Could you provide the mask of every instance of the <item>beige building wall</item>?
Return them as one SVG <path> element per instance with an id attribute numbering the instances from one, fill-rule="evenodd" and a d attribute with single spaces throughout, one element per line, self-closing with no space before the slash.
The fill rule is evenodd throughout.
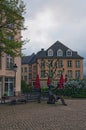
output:
<path id="1" fill-rule="evenodd" d="M 21 93 L 21 58 L 20 57 L 16 57 L 15 60 L 15 64 L 16 64 L 18 68 L 17 67 L 16 78 L 16 91 L 17 93 Z"/>
<path id="2" fill-rule="evenodd" d="M 57 67 L 56 71 L 63 70 L 64 69 L 63 75 L 65 75 L 63 76 L 67 75 L 69 69 L 70 70 L 72 71 L 72 78 L 76 78 L 75 75 L 75 71 L 78 70 L 80 71 L 80 79 L 84 78 L 83 77 L 83 60 L 82 59 L 78 59 L 79 60 L 80 62 L 80 67 L 77 68 L 76 65 L 76 61 L 77 59 L 65 59 L 61 59 L 63 64 L 63 66 L 61 68 Z M 41 66 L 40 68 L 41 63 L 41 59 L 38 59 L 37 63 L 38 61 L 37 70 L 38 73 L 41 77 L 41 72 L 40 74 L 41 70 Z M 70 60 L 72 61 L 72 67 L 68 67 L 67 64 L 67 62 Z M 48 68 L 46 64 L 45 69 L 46 70 L 50 69 Z M 49 59 L 44 59 L 47 64 L 48 60 Z M 55 60 L 55 62 L 59 60 L 57 59 L 53 59 L 54 62 Z"/>
<path id="3" fill-rule="evenodd" d="M 6 65 L 7 60 L 6 57 L 8 55 L 4 54 L 1 56 L 1 61 L 0 76 L 0 98 L 4 95 L 5 91 L 6 88 L 7 90 L 6 86 L 7 88 L 6 84 L 7 86 L 7 82 L 10 82 L 10 83 L 8 83 L 8 88 L 9 88 L 8 91 L 12 91 L 11 90 L 15 85 L 16 89 L 15 87 L 16 94 L 22 93 L 21 92 L 21 57 L 19 56 L 20 57 L 15 57 L 13 62 L 15 63 L 12 63 L 17 65 L 16 78 L 15 80 L 15 74 L 14 70 L 10 69 L 8 69 L 7 70 Z M 17 32 L 14 37 L 15 40 L 20 41 L 21 41 L 21 30 L 14 30 Z M 7 78 L 12 78 L 13 82 L 12 80 L 12 85 L 11 87 L 11 83 L 10 81 L 5 81 L 6 79 Z M 20 53 L 21 49 L 21 47 L 19 50 Z M 14 26 L 15 28 L 15 25 Z M 9 95 L 10 97 L 10 94 Z"/>
<path id="4" fill-rule="evenodd" d="M 68 70 L 71 70 L 72 72 L 72 79 L 75 79 L 76 78 L 75 75 L 76 70 L 79 70 L 80 72 L 80 79 L 83 79 L 83 59 L 78 59 L 79 60 L 80 62 L 80 67 L 76 68 L 76 61 L 77 59 L 65 59 L 61 59 L 63 64 L 63 66 L 61 68 L 57 67 L 56 72 L 58 73 L 59 70 L 64 70 L 63 73 L 64 79 L 66 74 L 67 75 L 68 74 Z M 34 81 L 35 83 L 35 78 L 33 77 L 34 69 L 33 71 L 33 66 L 36 65 L 37 67 L 36 72 L 35 70 L 35 74 L 39 74 L 40 80 L 40 82 L 42 86 L 46 86 L 47 84 L 47 78 L 49 77 L 41 77 L 41 59 L 39 59 L 38 58 L 37 63 L 32 64 L 32 85 Z M 67 64 L 68 60 L 71 60 L 72 62 L 72 67 L 68 67 Z M 59 79 L 59 77 L 57 74 L 57 78 L 56 76 L 54 83 L 56 86 Z M 28 79 L 28 83 L 31 82 L 31 78 L 29 81 L 29 73 L 27 73 Z M 47 62 L 48 62 L 49 59 L 44 59 L 46 63 Z M 49 69 L 46 65 L 45 68 L 45 70 L 48 70 Z M 24 67 L 28 65 L 22 65 L 22 67 Z M 22 75 L 23 76 L 26 74 L 23 72 Z M 58 62 L 58 59 L 52 59 L 56 61 L 57 60 Z M 69 76 L 68 79 L 70 79 Z M 27 66 L 29 67 L 29 65 Z"/>
<path id="5" fill-rule="evenodd" d="M 1 62 L 0 75 L 1 80 L 0 83 L 1 85 L 0 88 L 1 86 L 0 91 L 1 91 L 0 94 L 1 92 L 0 97 L 4 95 L 5 91 L 5 79 L 6 77 L 10 77 L 15 78 L 15 74 L 14 70 L 10 70 L 6 69 L 6 54 L 4 54 L 1 58 Z M 15 87 L 16 85 L 16 94 L 21 93 L 21 57 L 17 57 L 15 58 L 14 59 L 14 64 L 18 65 L 17 66 L 16 77 Z"/>
<path id="6" fill-rule="evenodd" d="M 25 80 L 28 85 L 29 83 L 29 77 L 28 79 L 29 75 L 29 68 L 28 64 L 23 64 L 25 65 L 21 66 L 21 69 L 22 73 L 21 74 L 22 80 Z"/>
<path id="7" fill-rule="evenodd" d="M 63 70 L 63 76 L 65 79 L 66 74 L 69 81 L 70 77 L 68 77 L 68 71 L 71 70 L 72 72 L 72 77 L 70 78 L 75 79 L 76 79 L 76 71 L 79 71 L 80 72 L 80 76 L 79 79 L 83 79 L 83 59 L 61 59 L 63 64 L 64 65 L 60 68 L 57 67 L 56 72 L 57 70 L 57 74 L 59 70 Z M 67 64 L 68 60 L 71 60 L 72 62 L 72 67 L 68 67 Z M 80 62 L 80 67 L 76 67 L 76 60 L 79 60 Z M 58 75 L 55 79 L 54 83 L 55 85 L 58 83 L 55 83 L 59 81 L 59 77 Z"/>
<path id="8" fill-rule="evenodd" d="M 77 59 L 65 59 L 66 60 L 63 60 L 64 74 L 64 75 L 67 74 L 68 70 L 71 70 L 72 72 L 72 78 L 76 79 L 74 78 L 76 78 L 75 73 L 78 69 L 80 72 L 80 79 L 83 79 L 83 60 L 82 59 L 78 59 L 79 60 L 80 62 L 80 67 L 77 68 L 76 65 L 76 61 Z M 72 61 L 72 67 L 67 67 L 67 61 L 70 60 Z"/>

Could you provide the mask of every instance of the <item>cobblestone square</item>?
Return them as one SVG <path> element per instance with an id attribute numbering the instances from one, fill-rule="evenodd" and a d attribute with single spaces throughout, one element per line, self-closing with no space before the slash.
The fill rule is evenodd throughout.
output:
<path id="1" fill-rule="evenodd" d="M 71 99 L 65 99 L 65 100 L 68 105 L 69 106 L 63 106 L 60 101 L 55 104 L 47 104 L 47 102 L 45 101 L 40 102 L 42 103 L 32 102 L 28 102 L 27 104 L 13 105 L 4 104 L 0 104 L 0 130 L 86 130 L 86 100 L 84 99 Z"/>

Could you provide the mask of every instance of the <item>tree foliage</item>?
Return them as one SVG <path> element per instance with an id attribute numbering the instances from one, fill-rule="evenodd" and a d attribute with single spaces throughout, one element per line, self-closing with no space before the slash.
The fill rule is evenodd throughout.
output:
<path id="1" fill-rule="evenodd" d="M 21 89 L 22 93 L 27 93 L 31 92 L 32 88 L 33 89 L 31 85 L 29 83 L 29 85 L 24 81 L 26 80 L 22 80 L 21 83 Z"/>
<path id="2" fill-rule="evenodd" d="M 4 53 L 10 54 L 11 56 L 15 56 L 20 55 L 21 51 L 20 53 L 20 48 L 21 48 L 24 42 L 25 41 L 20 41 L 20 36 L 19 38 L 20 31 L 25 29 L 24 26 L 24 19 L 23 14 L 25 11 L 25 6 L 22 0 L 0 0 L 0 54 L 2 55 Z"/>
<path id="3" fill-rule="evenodd" d="M 42 59 L 42 63 L 40 64 L 37 62 L 39 65 L 39 66 L 41 69 L 45 74 L 44 76 L 46 77 L 50 77 L 52 83 L 57 77 L 58 79 L 58 75 L 59 76 L 63 73 L 64 69 L 63 66 L 59 67 L 58 64 L 59 60 L 58 59 L 54 59 L 52 58 L 48 60 Z M 59 69 L 60 67 L 60 71 L 59 73 Z M 45 66 L 46 66 L 46 67 L 45 68 Z"/>

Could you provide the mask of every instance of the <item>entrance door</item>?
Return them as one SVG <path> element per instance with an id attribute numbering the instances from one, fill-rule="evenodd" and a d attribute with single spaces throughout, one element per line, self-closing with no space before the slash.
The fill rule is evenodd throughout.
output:
<path id="1" fill-rule="evenodd" d="M 7 95 L 8 96 L 13 96 L 14 92 L 14 82 L 13 78 L 6 78 L 5 81 L 5 92 Z"/>

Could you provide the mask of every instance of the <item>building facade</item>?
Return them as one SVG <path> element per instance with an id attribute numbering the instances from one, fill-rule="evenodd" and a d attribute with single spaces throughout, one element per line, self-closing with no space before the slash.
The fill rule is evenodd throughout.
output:
<path id="1" fill-rule="evenodd" d="M 17 94 L 21 93 L 21 57 L 19 56 L 14 58 L 9 55 L 5 54 L 1 54 L 3 55 L 0 55 L 0 98 L 5 94 L 8 96 L 12 96 L 14 95 L 14 91 L 16 95 Z M 20 40 L 21 32 L 20 34 L 20 30 L 17 35 L 16 37 L 15 35 L 15 39 L 16 39 Z M 15 67 L 17 68 L 14 68 Z"/>
<path id="2" fill-rule="evenodd" d="M 52 83 L 56 86 L 61 74 L 63 74 L 64 78 L 67 77 L 69 79 L 83 79 L 83 57 L 82 57 L 75 51 L 74 51 L 67 47 L 63 44 L 60 42 L 58 41 L 56 42 L 46 50 L 42 49 L 36 54 L 33 53 L 31 56 L 26 56 L 22 58 L 22 80 L 24 80 L 28 83 L 26 84 L 30 84 L 34 86 L 37 73 L 38 74 L 39 74 L 41 85 L 42 86 L 47 86 L 47 80 L 49 76 L 52 80 Z"/>

